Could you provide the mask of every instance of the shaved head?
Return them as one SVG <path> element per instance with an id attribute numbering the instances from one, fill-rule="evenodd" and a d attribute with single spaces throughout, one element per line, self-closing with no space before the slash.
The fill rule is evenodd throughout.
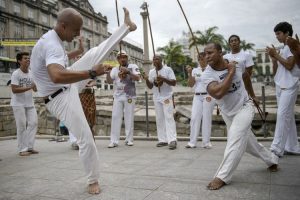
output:
<path id="1" fill-rule="evenodd" d="M 59 23 L 63 23 L 67 24 L 74 23 L 74 21 L 78 21 L 76 20 L 82 21 L 82 16 L 79 12 L 72 8 L 66 8 L 62 10 L 58 13 L 57 22 Z"/>
<path id="2" fill-rule="evenodd" d="M 80 31 L 83 23 L 83 18 L 81 14 L 79 12 L 72 8 L 65 8 L 58 13 L 57 22 L 57 23 L 54 29 L 57 33 L 63 42 L 64 41 L 71 42 L 74 38 L 80 35 Z"/>

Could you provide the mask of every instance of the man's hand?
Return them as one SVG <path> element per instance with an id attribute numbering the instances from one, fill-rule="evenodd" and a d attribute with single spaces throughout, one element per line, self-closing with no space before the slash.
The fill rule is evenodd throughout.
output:
<path id="1" fill-rule="evenodd" d="M 272 47 L 268 47 L 267 45 L 266 50 L 267 54 L 272 58 L 275 59 L 278 54 L 278 52 L 274 46 L 273 44 Z"/>
<path id="2" fill-rule="evenodd" d="M 141 72 L 141 76 L 144 80 L 148 80 L 149 78 L 149 77 L 145 72 Z"/>
<path id="3" fill-rule="evenodd" d="M 255 105 L 260 105 L 260 102 L 258 98 L 256 97 L 251 97 Z"/>
<path id="4" fill-rule="evenodd" d="M 92 70 L 96 71 L 97 76 L 105 74 L 106 72 L 112 69 L 112 66 L 111 65 L 103 64 L 99 64 L 94 66 L 93 66 Z"/>
<path id="5" fill-rule="evenodd" d="M 32 82 L 31 87 L 31 89 L 35 92 L 37 92 L 37 88 L 35 84 L 35 83 Z"/>
<path id="6" fill-rule="evenodd" d="M 80 36 L 78 39 L 79 45 L 78 49 L 81 53 L 81 55 L 84 51 L 84 47 L 83 40 L 84 40 L 83 36 Z"/>
<path id="7" fill-rule="evenodd" d="M 236 63 L 238 63 L 234 61 L 227 64 L 228 73 L 231 74 L 235 74 L 236 68 Z"/>
<path id="8" fill-rule="evenodd" d="M 156 83 L 158 87 L 162 86 L 163 84 L 166 80 L 166 78 L 162 76 L 158 75 L 157 80 L 156 78 Z"/>
<path id="9" fill-rule="evenodd" d="M 119 68 L 119 72 L 118 75 L 121 80 L 124 80 L 130 72 L 128 69 L 128 68 L 122 66 Z"/>
<path id="10" fill-rule="evenodd" d="M 186 68 L 185 68 L 188 74 L 191 75 L 193 68 L 191 66 L 187 65 Z"/>
<path id="11" fill-rule="evenodd" d="M 300 44 L 299 39 L 296 33 L 296 39 L 293 38 L 289 36 L 287 37 L 286 42 L 290 49 L 290 50 L 295 51 L 296 51 L 300 48 Z"/>

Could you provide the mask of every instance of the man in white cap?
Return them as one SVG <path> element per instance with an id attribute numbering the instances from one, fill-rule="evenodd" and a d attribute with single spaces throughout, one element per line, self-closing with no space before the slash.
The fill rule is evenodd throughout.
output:
<path id="1" fill-rule="evenodd" d="M 134 113 L 136 98 L 136 91 L 135 82 L 140 80 L 140 74 L 138 66 L 135 64 L 128 64 L 128 54 L 123 50 L 117 54 L 117 59 L 119 63 L 120 67 L 114 67 L 107 75 L 107 82 L 110 84 L 114 83 L 114 97 L 112 114 L 111 129 L 111 136 L 110 143 L 107 148 L 112 148 L 117 147 L 120 138 L 120 134 L 123 116 L 124 116 L 125 130 L 126 137 L 125 141 L 125 145 L 129 146 L 133 146 L 133 141 L 134 119 Z"/>

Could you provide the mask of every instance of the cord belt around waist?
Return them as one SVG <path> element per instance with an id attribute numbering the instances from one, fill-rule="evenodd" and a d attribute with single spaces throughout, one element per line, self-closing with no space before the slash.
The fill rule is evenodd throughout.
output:
<path id="1" fill-rule="evenodd" d="M 195 93 L 195 95 L 207 95 L 207 92 L 203 92 L 205 93 Z"/>
<path id="2" fill-rule="evenodd" d="M 55 92 L 51 95 L 50 95 L 46 98 L 44 100 L 45 104 L 47 104 L 49 102 L 59 94 L 67 89 L 67 87 L 62 87 L 64 88 L 61 88 Z"/>

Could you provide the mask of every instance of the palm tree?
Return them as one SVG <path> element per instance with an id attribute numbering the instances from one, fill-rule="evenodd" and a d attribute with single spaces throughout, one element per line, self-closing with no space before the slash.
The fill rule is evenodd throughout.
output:
<path id="1" fill-rule="evenodd" d="M 190 48 L 193 46 L 201 45 L 205 45 L 211 42 L 215 42 L 221 44 L 221 46 L 224 42 L 224 37 L 220 34 L 215 33 L 218 29 L 218 27 L 217 26 L 213 26 L 204 31 L 205 32 L 200 31 L 196 31 L 195 34 L 195 41 L 192 37 L 190 40 Z"/>
<path id="2" fill-rule="evenodd" d="M 184 62 L 185 58 L 183 54 L 182 47 L 183 46 L 179 44 L 173 40 L 171 40 L 167 46 L 157 48 L 158 53 L 159 52 L 162 52 L 164 59 L 165 63 L 170 66 L 174 65 L 175 64 L 180 64 Z"/>
<path id="3" fill-rule="evenodd" d="M 244 51 L 249 50 L 254 50 L 254 48 L 255 44 L 253 43 L 248 43 L 244 40 L 243 39 L 240 43 L 240 48 L 244 50 Z"/>

